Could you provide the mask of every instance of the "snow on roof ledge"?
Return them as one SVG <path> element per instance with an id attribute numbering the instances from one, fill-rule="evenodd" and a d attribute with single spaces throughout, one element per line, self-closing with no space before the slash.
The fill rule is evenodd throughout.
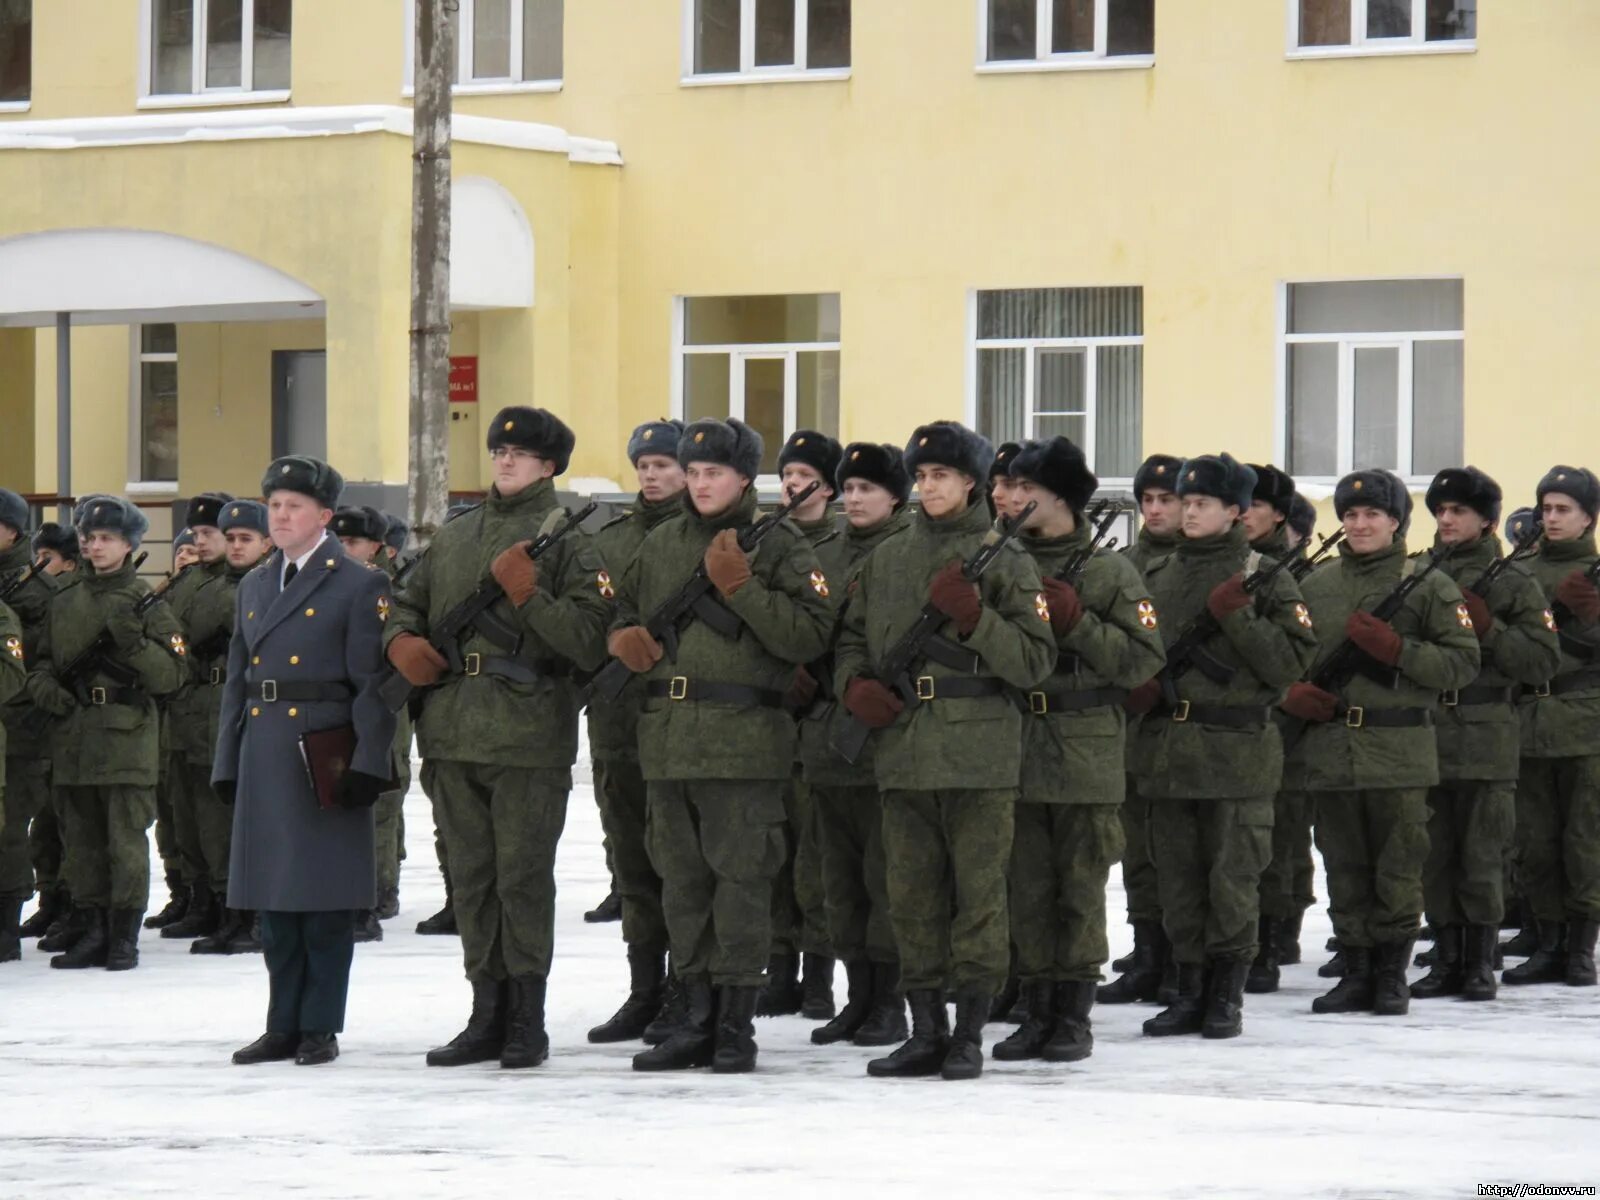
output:
<path id="1" fill-rule="evenodd" d="M 403 106 L 371 105 L 161 112 L 129 116 L 0 122 L 0 149 L 66 149 L 239 140 L 269 140 L 352 135 L 385 132 L 412 137 L 412 109 Z M 615 142 L 575 136 L 556 126 L 455 113 L 452 119 L 452 137 L 459 142 L 566 155 L 574 163 L 621 166 L 622 158 Z"/>

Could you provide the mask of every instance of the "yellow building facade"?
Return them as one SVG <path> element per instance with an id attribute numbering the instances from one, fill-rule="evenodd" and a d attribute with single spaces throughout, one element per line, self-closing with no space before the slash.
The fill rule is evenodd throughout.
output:
<path id="1" fill-rule="evenodd" d="M 484 480 L 478 410 L 529 402 L 560 412 L 579 434 L 570 478 L 582 490 L 627 490 L 626 434 L 658 415 L 742 414 L 772 437 L 810 423 L 850 440 L 902 441 L 914 424 L 943 416 L 973 422 L 996 439 L 1065 432 L 1086 443 L 1104 480 L 1122 481 L 1146 452 L 1216 452 L 1287 465 L 1316 497 L 1352 466 L 1392 466 L 1417 482 L 1465 459 L 1498 476 L 1516 500 L 1553 460 L 1584 460 L 1600 426 L 1588 389 L 1587 351 L 1600 342 L 1600 244 L 1587 218 L 1600 208 L 1600 168 L 1584 150 L 1596 113 L 1587 52 L 1600 49 L 1600 5 L 1570 0 L 1226 0 L 461 0 L 453 355 L 475 403 L 453 404 L 452 487 L 470 491 Z M 0 0 L 29 38 L 27 85 L 0 38 L 0 483 L 38 493 L 56 489 L 56 311 L 72 306 L 72 491 L 250 491 L 271 449 L 322 449 L 350 480 L 401 488 L 406 480 L 410 181 L 408 0 Z M 325 401 L 285 415 L 296 370 L 325 371 Z M 127 259 L 135 278 L 107 280 L 95 264 Z"/>

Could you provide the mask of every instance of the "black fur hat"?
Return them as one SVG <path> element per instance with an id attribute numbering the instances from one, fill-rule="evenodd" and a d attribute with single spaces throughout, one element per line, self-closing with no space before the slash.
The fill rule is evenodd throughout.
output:
<path id="1" fill-rule="evenodd" d="M 1505 535 L 1513 544 L 1521 541 L 1533 525 L 1542 524 L 1540 514 L 1536 509 L 1529 507 L 1520 507 L 1506 516 L 1504 524 Z"/>
<path id="2" fill-rule="evenodd" d="M 779 471 L 791 463 L 800 463 L 811 466 L 823 479 L 825 488 L 835 489 L 835 479 L 842 454 L 842 448 L 837 440 L 816 430 L 802 429 L 792 433 L 779 453 L 778 464 Z"/>
<path id="3" fill-rule="evenodd" d="M 25 532 L 29 523 L 29 512 L 27 504 L 19 494 L 8 489 L 0 488 L 0 524 L 5 524 L 14 529 L 19 537 Z"/>
<path id="4" fill-rule="evenodd" d="M 34 534 L 32 540 L 32 549 L 35 556 L 46 550 L 52 550 L 68 561 L 78 561 L 80 557 L 80 549 L 77 534 L 74 528 L 54 522 L 44 522 Z"/>
<path id="5" fill-rule="evenodd" d="M 148 518 L 131 502 L 115 497 L 105 497 L 96 500 L 87 507 L 80 522 L 80 530 L 85 534 L 96 531 L 108 531 L 124 538 L 133 549 L 137 549 L 149 527 Z"/>
<path id="6" fill-rule="evenodd" d="M 1009 474 L 1013 479 L 1030 481 L 1043 487 L 1061 498 L 1077 514 L 1081 515 L 1098 487 L 1098 479 L 1088 467 L 1084 452 L 1067 437 L 1057 436 L 1047 441 L 1029 441 L 1010 463 Z"/>
<path id="7" fill-rule="evenodd" d="M 208 492 L 197 495 L 188 501 L 185 522 L 188 527 L 204 526 L 217 527 L 219 523 L 219 515 L 223 506 L 234 498 L 231 494 L 220 492 Z"/>
<path id="8" fill-rule="evenodd" d="M 1192 494 L 1213 496 L 1226 505 L 1237 505 L 1242 512 L 1249 507 L 1256 484 L 1256 475 L 1253 469 L 1224 452 L 1216 456 L 1206 455 L 1186 460 L 1179 469 L 1175 493 L 1181 497 Z"/>
<path id="9" fill-rule="evenodd" d="M 1402 523 L 1401 533 L 1408 524 L 1413 505 L 1408 490 L 1400 479 L 1389 471 L 1380 469 L 1366 469 L 1349 473 L 1337 482 L 1334 497 L 1335 514 L 1342 520 L 1350 507 L 1361 505 L 1372 507 L 1385 512 Z"/>
<path id="10" fill-rule="evenodd" d="M 270 536 L 267 508 L 258 501 L 246 499 L 230 501 L 219 515 L 218 528 L 224 533 L 236 528 L 252 530 L 265 537 Z"/>
<path id="11" fill-rule="evenodd" d="M 998 477 L 1009 476 L 1011 464 L 1023 448 L 1022 443 L 1012 442 L 1004 442 L 995 451 L 995 455 L 988 472 L 988 481 L 992 483 Z"/>
<path id="12" fill-rule="evenodd" d="M 381 511 L 369 506 L 344 507 L 337 511 L 330 525 L 330 531 L 337 537 L 359 538 L 382 543 L 388 526 L 388 519 Z"/>
<path id="13" fill-rule="evenodd" d="M 1302 495 L 1295 493 L 1286 522 L 1304 541 L 1313 535 L 1317 520 L 1317 511 L 1314 505 Z"/>
<path id="14" fill-rule="evenodd" d="M 1252 494 L 1252 499 L 1266 502 L 1277 512 L 1288 519 L 1295 494 L 1295 481 L 1286 473 L 1271 464 L 1247 464 L 1256 474 L 1256 484 Z"/>
<path id="15" fill-rule="evenodd" d="M 504 446 L 522 449 L 554 463 L 556 477 L 566 472 L 575 443 L 575 436 L 570 428 L 558 417 L 546 410 L 524 406 L 510 406 L 498 412 L 490 425 L 486 440 L 489 452 Z"/>
<path id="16" fill-rule="evenodd" d="M 1140 501 L 1145 491 L 1154 488 L 1176 491 L 1176 481 L 1184 460 L 1167 454 L 1152 454 L 1142 463 L 1134 475 L 1133 490 L 1136 502 Z"/>
<path id="17" fill-rule="evenodd" d="M 860 478 L 884 488 L 894 495 L 898 506 L 906 503 L 911 493 L 912 481 L 905 468 L 903 453 L 894 445 L 857 442 L 845 447 L 835 478 L 838 492 L 842 494 L 845 482 L 851 478 Z"/>
<path id="18" fill-rule="evenodd" d="M 408 523 L 401 517 L 391 514 L 386 514 L 387 524 L 383 538 L 384 544 L 398 552 L 403 550 L 410 532 Z"/>
<path id="19" fill-rule="evenodd" d="M 640 457 L 646 454 L 653 454 L 675 459 L 681 435 L 685 424 L 680 420 L 666 418 L 641 424 L 632 432 L 627 447 L 628 461 L 636 467 Z"/>
<path id="20" fill-rule="evenodd" d="M 1503 497 L 1502 489 L 1497 482 L 1479 469 L 1469 465 L 1461 468 L 1449 468 L 1439 472 L 1430 484 L 1425 495 L 1425 506 L 1436 516 L 1440 505 L 1447 503 L 1455 503 L 1470 507 L 1491 522 L 1499 522 Z"/>
<path id="21" fill-rule="evenodd" d="M 289 490 L 309 496 L 319 502 L 324 508 L 335 509 L 344 486 L 343 476 L 328 464 L 310 456 L 290 455 L 276 460 L 269 465 L 261 483 L 262 497 L 267 498 L 276 490 Z"/>
<path id="22" fill-rule="evenodd" d="M 1587 468 L 1564 466 L 1559 465 L 1551 468 L 1539 482 L 1535 493 L 1541 506 L 1546 495 L 1552 492 L 1569 496 L 1593 519 L 1600 515 L 1600 480 Z"/>
<path id="23" fill-rule="evenodd" d="M 729 466 L 752 482 L 759 476 L 764 450 L 763 439 L 757 431 L 734 417 L 725 421 L 704 417 L 686 426 L 679 440 L 677 454 L 679 464 L 686 468 L 693 462 L 707 462 Z"/>
<path id="24" fill-rule="evenodd" d="M 996 453 L 988 439 L 955 421 L 938 421 L 916 428 L 904 449 L 904 463 L 907 473 L 914 478 L 916 470 L 920 465 L 937 464 L 952 468 L 969 476 L 978 484 L 986 480 Z"/>

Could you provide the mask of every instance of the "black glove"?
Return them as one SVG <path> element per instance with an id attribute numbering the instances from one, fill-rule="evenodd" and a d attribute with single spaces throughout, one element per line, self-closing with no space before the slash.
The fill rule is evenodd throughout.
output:
<path id="1" fill-rule="evenodd" d="M 57 677 L 46 671 L 34 671 L 29 677 L 26 685 L 28 698 L 37 708 L 53 716 L 60 717 L 68 715 L 77 707 L 77 700 L 73 693 L 63 685 Z"/>
<path id="2" fill-rule="evenodd" d="M 211 786 L 214 794 L 222 803 L 231 807 L 236 802 L 237 780 L 220 780 L 212 782 Z"/>
<path id="3" fill-rule="evenodd" d="M 341 807 L 352 808 L 372 807 L 390 786 L 389 781 L 355 770 L 348 770 L 341 780 L 338 800 Z"/>
<path id="4" fill-rule="evenodd" d="M 138 649 L 144 637 L 142 619 L 129 608 L 112 614 L 106 621 L 106 630 L 118 649 L 124 653 L 131 653 Z"/>

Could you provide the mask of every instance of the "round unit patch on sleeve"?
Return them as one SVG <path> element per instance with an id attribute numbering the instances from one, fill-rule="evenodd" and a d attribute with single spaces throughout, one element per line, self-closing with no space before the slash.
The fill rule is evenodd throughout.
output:
<path id="1" fill-rule="evenodd" d="M 810 583 L 816 593 L 822 598 L 826 598 L 830 595 L 827 580 L 824 573 L 819 569 L 813 569 L 810 574 Z"/>
<path id="2" fill-rule="evenodd" d="M 378 595 L 376 603 L 376 611 L 380 622 L 386 622 L 388 618 L 390 610 L 390 598 L 386 595 Z"/>
<path id="3" fill-rule="evenodd" d="M 1456 604 L 1456 614 L 1459 625 L 1465 629 L 1469 630 L 1473 629 L 1473 623 L 1469 612 L 1464 602 Z"/>
<path id="4" fill-rule="evenodd" d="M 1303 603 L 1296 603 L 1294 607 L 1294 614 L 1297 622 L 1307 629 L 1313 629 L 1313 623 L 1311 615 L 1307 606 Z"/>
<path id="5" fill-rule="evenodd" d="M 182 633 L 174 633 L 170 635 L 168 640 L 171 651 L 176 655 L 180 657 L 186 656 L 187 650 L 185 639 Z"/>
<path id="6" fill-rule="evenodd" d="M 607 600 L 614 599 L 616 594 L 612 579 L 607 570 L 600 570 L 596 576 L 596 584 L 600 595 Z"/>
<path id="7" fill-rule="evenodd" d="M 1046 622 L 1050 621 L 1050 611 L 1047 598 L 1043 593 L 1037 593 L 1035 600 L 1035 610 L 1040 619 Z"/>
<path id="8" fill-rule="evenodd" d="M 1547 629 L 1552 632 L 1558 632 L 1558 626 L 1552 610 L 1547 607 L 1543 612 L 1543 618 Z"/>
<path id="9" fill-rule="evenodd" d="M 1147 629 L 1154 630 L 1158 628 L 1158 620 L 1156 610 L 1152 600 L 1144 599 L 1138 602 L 1137 609 L 1139 623 Z"/>
<path id="10" fill-rule="evenodd" d="M 24 655 L 23 646 L 20 638 L 16 636 L 8 636 L 5 641 L 5 649 L 12 657 L 19 660 L 23 659 Z"/>

